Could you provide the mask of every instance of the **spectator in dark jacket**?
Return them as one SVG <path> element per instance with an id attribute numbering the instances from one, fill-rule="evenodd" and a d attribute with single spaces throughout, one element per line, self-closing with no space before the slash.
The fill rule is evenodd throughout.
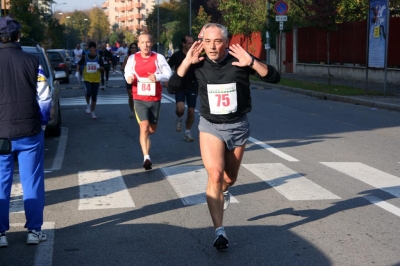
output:
<path id="1" fill-rule="evenodd" d="M 0 75 L 0 137 L 12 139 L 12 153 L 5 155 L 0 155 L 0 247 L 7 247 L 8 243 L 6 233 L 9 229 L 9 212 L 11 188 L 13 180 L 14 166 L 14 157 L 18 158 L 20 180 L 23 188 L 27 235 L 26 244 L 37 244 L 48 239 L 41 229 L 43 222 L 44 200 L 44 130 L 49 120 L 51 104 L 51 93 L 42 68 L 39 64 L 38 57 L 25 53 L 17 42 L 19 38 L 21 25 L 8 16 L 0 19 L 0 56 L 2 65 L 7 66 L 1 68 Z"/>

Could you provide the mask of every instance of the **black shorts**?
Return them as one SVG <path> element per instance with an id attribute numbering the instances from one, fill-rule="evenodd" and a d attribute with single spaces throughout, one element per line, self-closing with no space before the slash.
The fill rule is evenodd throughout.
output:
<path id="1" fill-rule="evenodd" d="M 148 120 L 150 124 L 157 124 L 159 116 L 161 104 L 161 101 L 148 101 L 134 100 L 134 108 L 137 121 L 140 123 L 141 121 Z"/>

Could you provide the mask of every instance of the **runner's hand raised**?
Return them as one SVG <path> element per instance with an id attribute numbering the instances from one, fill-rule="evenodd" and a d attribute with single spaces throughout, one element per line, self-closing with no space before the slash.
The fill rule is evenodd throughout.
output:
<path id="1" fill-rule="evenodd" d="M 245 67 L 250 65 L 253 59 L 252 58 L 250 54 L 246 51 L 238 44 L 234 44 L 229 47 L 229 53 L 233 56 L 239 60 L 239 62 L 234 62 L 231 64 L 237 66 L 241 67 Z"/>

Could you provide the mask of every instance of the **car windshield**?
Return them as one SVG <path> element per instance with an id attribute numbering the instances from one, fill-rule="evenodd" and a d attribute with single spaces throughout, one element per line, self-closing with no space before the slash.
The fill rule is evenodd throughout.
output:
<path id="1" fill-rule="evenodd" d="M 52 61 L 63 61 L 63 59 L 60 53 L 58 52 L 48 52 L 49 59 Z"/>

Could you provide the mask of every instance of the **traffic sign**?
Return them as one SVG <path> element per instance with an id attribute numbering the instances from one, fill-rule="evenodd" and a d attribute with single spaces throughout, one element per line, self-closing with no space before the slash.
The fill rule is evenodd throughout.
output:
<path id="1" fill-rule="evenodd" d="M 288 4 L 286 2 L 282 1 L 278 1 L 274 6 L 274 10 L 276 14 L 281 15 L 285 15 L 288 11 L 289 7 L 288 9 Z"/>
<path id="2" fill-rule="evenodd" d="M 281 21 L 279 23 L 279 30 L 283 30 L 283 23 L 285 22 Z"/>
<path id="3" fill-rule="evenodd" d="M 280 15 L 275 17 L 277 22 L 287 21 L 287 16 L 285 15 Z"/>

